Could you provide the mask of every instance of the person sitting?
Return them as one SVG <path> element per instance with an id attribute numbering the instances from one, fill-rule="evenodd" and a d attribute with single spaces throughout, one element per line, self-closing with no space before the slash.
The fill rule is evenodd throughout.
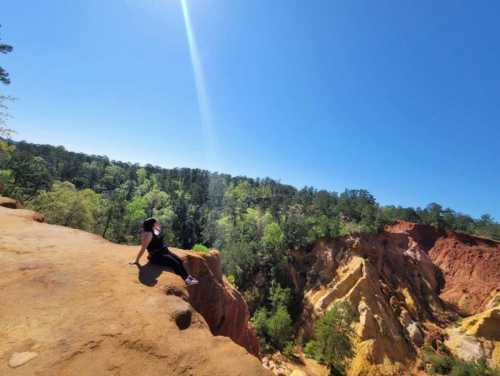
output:
<path id="1" fill-rule="evenodd" d="M 154 218 L 148 218 L 143 222 L 141 238 L 141 247 L 135 261 L 131 263 L 140 266 L 139 261 L 146 249 L 149 253 L 148 258 L 151 263 L 158 265 L 172 268 L 176 274 L 182 277 L 188 286 L 194 285 L 199 283 L 199 281 L 190 275 L 186 270 L 181 259 L 176 255 L 170 251 L 164 243 L 163 236 L 160 223 Z"/>

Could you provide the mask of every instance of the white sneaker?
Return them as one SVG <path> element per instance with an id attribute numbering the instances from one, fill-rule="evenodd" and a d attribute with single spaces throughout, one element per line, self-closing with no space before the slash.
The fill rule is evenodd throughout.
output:
<path id="1" fill-rule="evenodd" d="M 199 283 L 199 281 L 193 277 L 192 276 L 188 276 L 185 280 L 186 284 L 189 286 L 195 285 Z"/>

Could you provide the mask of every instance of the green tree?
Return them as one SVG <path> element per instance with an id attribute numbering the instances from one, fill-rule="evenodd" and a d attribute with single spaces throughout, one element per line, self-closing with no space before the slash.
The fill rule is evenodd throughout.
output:
<path id="1" fill-rule="evenodd" d="M 307 347 L 307 353 L 328 366 L 333 374 L 337 374 L 341 375 L 345 373 L 345 368 L 348 361 L 354 355 L 352 343 L 352 338 L 354 334 L 351 325 L 355 312 L 349 303 L 345 302 L 337 302 L 333 306 L 324 316 L 317 320 L 314 326 L 314 339 Z"/>
<path id="2" fill-rule="evenodd" d="M 105 192 L 104 206 L 103 211 L 105 213 L 103 216 L 103 225 L 102 236 L 108 239 L 120 242 L 126 241 L 127 235 L 125 230 L 128 224 L 123 220 L 126 214 L 127 208 L 127 198 L 130 188 L 128 184 L 123 184 L 112 191 Z"/>
<path id="3" fill-rule="evenodd" d="M 265 248 L 272 251 L 281 250 L 284 246 L 284 235 L 278 223 L 274 222 L 270 222 L 265 226 L 262 238 L 262 242 Z"/>
<path id="4" fill-rule="evenodd" d="M 128 242 L 137 242 L 139 239 L 139 233 L 140 227 L 145 218 L 147 217 L 146 212 L 147 203 L 144 197 L 136 196 L 133 200 L 127 203 L 125 211 L 125 217 L 124 219 L 127 225 L 127 229 L 126 234 L 128 238 Z"/>
<path id="5" fill-rule="evenodd" d="M 267 309 L 264 307 L 257 309 L 253 316 L 251 320 L 254 327 L 256 331 L 257 336 L 260 338 L 264 338 L 266 335 L 266 325 L 268 318 L 269 315 Z"/>
<path id="6" fill-rule="evenodd" d="M 283 226 L 284 240 L 286 248 L 293 249 L 299 249 L 307 246 L 313 240 L 309 238 L 309 235 L 310 224 L 307 216 L 303 212 L 302 208 L 298 205 L 294 205 L 289 208 L 285 215 Z"/>
<path id="7" fill-rule="evenodd" d="M 146 214 L 151 217 L 154 216 L 155 212 L 160 209 L 169 206 L 170 202 L 169 197 L 167 193 L 162 191 L 155 186 L 153 189 L 144 195 L 144 200 L 146 204 Z"/>
<path id="8" fill-rule="evenodd" d="M 250 207 L 253 201 L 253 191 L 251 186 L 249 182 L 244 180 L 236 184 L 231 185 L 225 193 L 224 196 L 224 207 L 227 212 L 230 216 L 234 222 L 238 220 L 241 215 Z"/>
<path id="9" fill-rule="evenodd" d="M 287 307 L 291 304 L 292 300 L 290 289 L 281 287 L 276 281 L 272 281 L 269 291 L 269 308 L 263 307 L 257 309 L 252 318 L 252 322 L 262 345 L 266 349 L 270 347 L 281 350 L 290 340 L 293 334 L 293 322 Z"/>
<path id="10" fill-rule="evenodd" d="M 51 179 L 45 160 L 41 157 L 32 155 L 24 152 L 17 152 L 17 149 L 12 155 L 7 164 L 8 169 L 11 171 L 11 181 L 6 187 L 6 193 L 11 196 L 16 198 L 23 202 L 31 199 L 42 189 L 48 189 Z"/>
<path id="11" fill-rule="evenodd" d="M 266 331 L 272 345 L 276 348 L 281 350 L 290 339 L 293 333 L 292 321 L 286 307 L 280 305 L 270 317 L 266 323 Z"/>
<path id="12" fill-rule="evenodd" d="M 13 186 L 14 179 L 12 175 L 12 170 L 9 169 L 9 163 L 15 150 L 15 146 L 10 144 L 2 139 L 10 137 L 13 132 L 13 130 L 0 126 L 0 194 L 3 194 L 7 190 L 12 190 Z M 2 121 L 2 109 L 1 94 L 0 97 L 0 125 Z"/>
<path id="13" fill-rule="evenodd" d="M 280 307 L 288 308 L 292 302 L 292 296 L 290 288 L 283 288 L 280 284 L 275 281 L 272 281 L 271 286 L 269 290 L 269 299 L 272 310 L 275 311 Z"/>
<path id="14" fill-rule="evenodd" d="M 117 188 L 126 181 L 126 174 L 123 168 L 115 164 L 111 164 L 105 168 L 104 175 L 101 180 L 101 184 L 105 190 L 112 190 Z"/>
<path id="15" fill-rule="evenodd" d="M 0 66 L 0 82 L 7 85 L 10 84 L 9 74 L 4 68 Z M 5 54 L 12 52 L 13 48 L 11 45 L 0 43 L 0 53 Z"/>
<path id="16" fill-rule="evenodd" d="M 42 191 L 29 203 L 29 207 L 40 212 L 44 215 L 47 222 L 90 231 L 95 231 L 100 209 L 102 205 L 101 199 L 98 194 L 89 189 L 78 191 L 73 184 L 66 182 L 55 182 L 50 191 Z"/>
<path id="17" fill-rule="evenodd" d="M 434 226 L 438 228 L 445 228 L 444 223 L 442 215 L 443 211 L 443 210 L 442 206 L 436 203 L 430 203 L 425 209 L 422 216 L 425 222 L 426 223 Z"/>

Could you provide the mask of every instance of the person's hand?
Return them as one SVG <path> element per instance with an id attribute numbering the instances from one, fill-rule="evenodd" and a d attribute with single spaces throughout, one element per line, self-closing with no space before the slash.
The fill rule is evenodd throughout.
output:
<path id="1" fill-rule="evenodd" d="M 135 262 L 130 262 L 129 265 L 135 265 L 139 267 L 140 267 L 140 265 L 138 261 L 133 261 Z"/>

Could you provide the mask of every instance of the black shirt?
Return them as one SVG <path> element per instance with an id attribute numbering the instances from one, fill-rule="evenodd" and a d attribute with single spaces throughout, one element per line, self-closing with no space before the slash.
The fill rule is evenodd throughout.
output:
<path id="1" fill-rule="evenodd" d="M 164 236 L 161 232 L 158 236 L 152 230 L 152 238 L 150 243 L 148 244 L 147 249 L 150 254 L 154 254 L 167 249 L 166 245 L 164 243 Z"/>

